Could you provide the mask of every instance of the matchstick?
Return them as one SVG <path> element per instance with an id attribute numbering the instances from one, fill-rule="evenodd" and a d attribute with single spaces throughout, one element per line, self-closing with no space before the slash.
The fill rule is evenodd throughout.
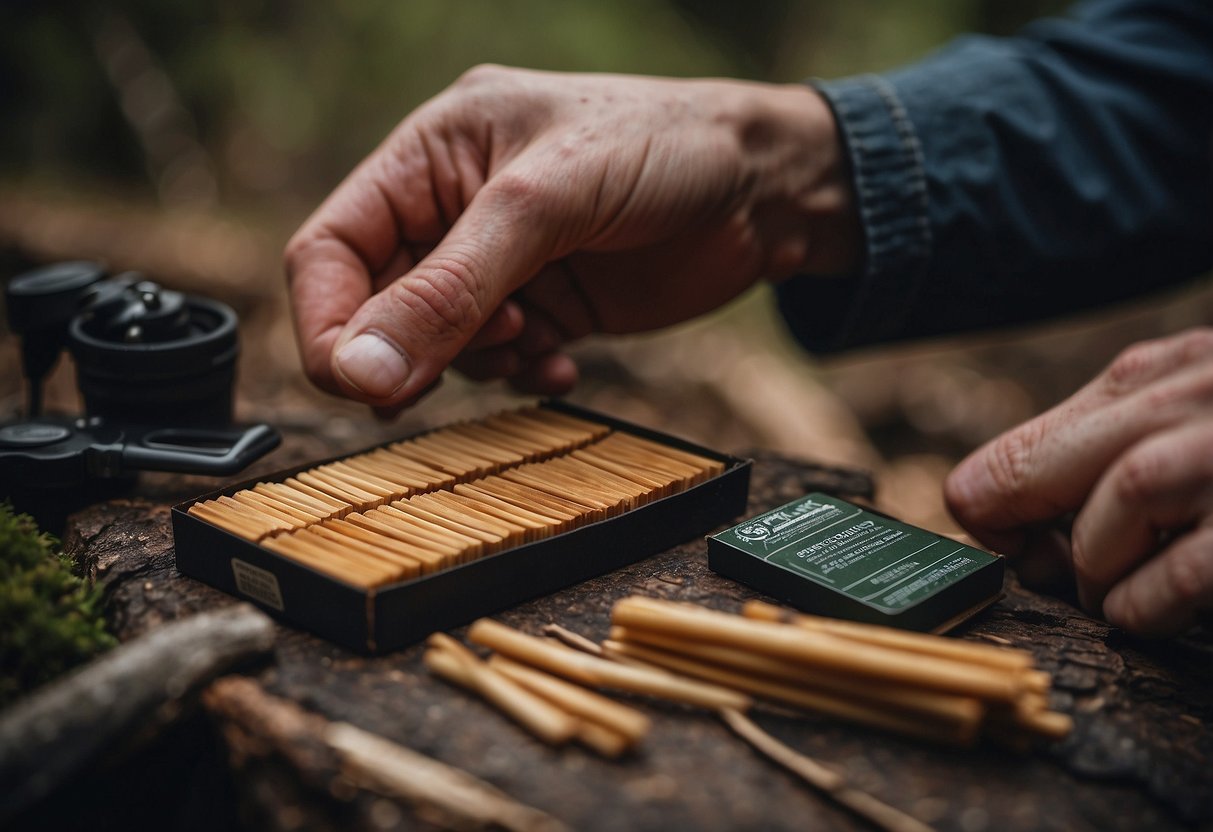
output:
<path id="1" fill-rule="evenodd" d="M 852 622 L 812 621 L 812 628 L 768 605 L 750 605 L 764 620 L 734 616 L 687 604 L 633 596 L 618 602 L 613 610 L 612 640 L 603 644 L 610 655 L 637 660 L 787 703 L 832 714 L 917 735 L 968 743 L 983 729 L 1000 740 L 1032 735 L 1057 741 L 1073 730 L 1070 716 L 1048 710 L 1049 675 L 1033 667 L 1026 651 L 987 647 L 931 635 L 908 633 Z M 977 656 L 969 665 L 956 658 Z M 910 672 L 908 664 L 918 664 L 920 672 Z M 895 649 L 892 644 L 904 644 L 913 649 Z M 998 658 L 991 660 L 989 650 L 997 651 Z M 787 623 L 771 621 L 777 615 Z"/>
<path id="2" fill-rule="evenodd" d="M 468 640 L 487 646 L 508 657 L 588 686 L 609 688 L 643 694 L 670 701 L 710 708 L 732 707 L 742 711 L 751 705 L 749 696 L 718 686 L 681 678 L 656 670 L 619 664 L 577 652 L 559 644 L 524 634 L 490 619 L 480 619 L 469 628 Z"/>
<path id="3" fill-rule="evenodd" d="M 769 622 L 752 620 L 704 609 L 633 597 L 619 601 L 612 611 L 612 621 L 618 625 L 663 633 L 693 641 L 709 641 L 851 675 L 879 680 L 890 680 L 926 689 L 1001 702 L 1013 702 L 1024 689 L 1021 679 L 986 666 L 975 666 L 935 656 L 915 654 L 848 640 L 827 633 L 807 631 Z"/>
<path id="4" fill-rule="evenodd" d="M 747 602 L 743 609 L 743 616 L 756 620 L 789 623 L 810 630 L 841 636 L 866 643 L 1010 670 L 1026 670 L 1033 664 L 1031 653 L 1019 649 L 999 647 L 871 625 L 792 612 L 757 600 Z"/>
<path id="5" fill-rule="evenodd" d="M 932 828 L 912 817 L 848 785 L 842 777 L 809 757 L 793 750 L 762 730 L 744 715 L 736 711 L 722 710 L 719 715 L 730 728 L 756 750 L 793 773 L 807 783 L 885 832 L 933 832 Z"/>
<path id="6" fill-rule="evenodd" d="M 624 737 L 628 746 L 638 744 L 646 736 L 651 727 L 650 720 L 640 712 L 584 688 L 499 655 L 493 655 L 488 661 L 489 666 L 540 696 L 552 702 L 567 712 L 582 719 L 598 724 Z"/>
<path id="7" fill-rule="evenodd" d="M 966 726 L 970 733 L 975 730 L 984 716 L 985 708 L 978 699 L 926 690 L 890 683 L 874 685 L 871 680 L 830 673 L 825 673 L 755 653 L 717 645 L 683 641 L 648 632 L 613 627 L 611 631 L 612 641 L 648 646 L 744 674 L 752 678 L 770 680 L 795 689 L 885 709 L 891 708 L 899 712 L 949 724 Z"/>
<path id="8" fill-rule="evenodd" d="M 602 644 L 606 655 L 631 658 L 675 672 L 805 709 L 864 725 L 945 744 L 970 745 L 976 740 L 978 720 L 934 720 L 912 714 L 908 715 L 885 704 L 872 705 L 859 700 L 832 695 L 824 692 L 800 688 L 713 665 L 664 651 L 628 643 L 608 641 Z"/>
<path id="9" fill-rule="evenodd" d="M 444 427 L 382 447 L 312 466 L 278 482 L 262 482 L 233 494 L 195 503 L 188 510 L 191 515 L 256 543 L 308 528 L 316 533 L 270 548 L 281 557 L 303 559 L 305 550 L 313 568 L 324 551 L 331 551 L 340 571 L 343 540 L 356 558 L 371 554 L 367 547 L 384 546 L 405 580 L 504 551 L 628 512 L 696 484 L 723 467 L 716 461 L 549 408 L 531 407 Z"/>
<path id="10" fill-rule="evenodd" d="M 430 648 L 423 656 L 423 661 L 429 669 L 447 680 L 476 692 L 545 742 L 555 745 L 565 744 L 578 733 L 578 720 L 541 697 L 530 692 L 505 676 L 495 671 L 455 640 L 438 632 L 427 641 Z"/>

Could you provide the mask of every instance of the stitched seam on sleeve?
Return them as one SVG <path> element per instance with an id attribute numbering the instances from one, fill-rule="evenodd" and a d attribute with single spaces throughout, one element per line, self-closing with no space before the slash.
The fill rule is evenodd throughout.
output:
<path id="1" fill-rule="evenodd" d="M 931 249 L 931 231 L 928 219 L 929 204 L 925 173 L 925 159 L 921 144 L 903 104 L 889 81 L 882 76 L 872 76 L 873 86 L 888 108 L 894 126 L 903 143 L 903 147 L 908 150 L 913 163 L 908 166 L 910 197 L 915 204 L 915 224 L 918 234 L 908 253 L 921 258 L 927 257 Z"/>

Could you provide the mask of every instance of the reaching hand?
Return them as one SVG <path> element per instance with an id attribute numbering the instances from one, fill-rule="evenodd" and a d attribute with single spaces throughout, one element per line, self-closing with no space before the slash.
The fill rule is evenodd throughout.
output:
<path id="1" fill-rule="evenodd" d="M 701 314 L 728 301 L 760 278 L 782 278 L 795 272 L 844 273 L 856 267 L 861 235 L 833 119 L 824 101 L 808 87 L 595 75 L 567 75 L 481 67 L 411 114 L 335 191 L 292 238 L 285 257 L 305 372 L 318 385 L 394 413 L 422 395 L 450 362 L 475 379 L 507 378 L 523 391 L 560 393 L 575 382 L 576 369 L 559 347 L 591 332 L 628 332 L 660 327 Z"/>
<path id="2" fill-rule="evenodd" d="M 1165 339 L 1135 345 L 1120 355 L 1103 373 L 1061 405 L 980 448 L 955 470 L 945 486 L 949 505 L 960 522 L 991 548 L 1030 559 L 1059 554 L 1072 567 L 1082 605 L 1128 630 L 1147 635 L 1177 634 L 1191 627 L 1213 608 L 1213 329 L 1198 329 Z M 1048 535 L 1049 525 L 1074 514 L 1068 540 Z"/>

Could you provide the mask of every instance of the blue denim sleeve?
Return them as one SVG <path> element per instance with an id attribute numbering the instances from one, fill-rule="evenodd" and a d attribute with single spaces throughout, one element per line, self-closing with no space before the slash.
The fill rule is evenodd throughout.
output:
<path id="1" fill-rule="evenodd" d="M 834 110 L 848 155 L 866 239 L 862 273 L 845 278 L 795 277 L 777 287 L 779 305 L 793 332 L 809 349 L 824 350 L 1029 321 L 1138 295 L 1197 276 L 1213 266 L 1213 3 L 1208 0 L 1092 0 L 1076 7 L 1068 18 L 1037 22 L 1013 38 L 965 37 L 917 64 L 896 72 L 818 83 L 818 87 Z"/>

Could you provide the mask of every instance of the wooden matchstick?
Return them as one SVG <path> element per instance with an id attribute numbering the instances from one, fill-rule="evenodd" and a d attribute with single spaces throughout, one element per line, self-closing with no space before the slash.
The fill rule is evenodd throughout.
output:
<path id="1" fill-rule="evenodd" d="M 611 759 L 618 758 L 635 747 L 627 737 L 597 723 L 584 720 L 580 720 L 578 726 L 577 740 L 593 750 L 600 755 Z"/>
<path id="2" fill-rule="evenodd" d="M 549 536 L 563 522 L 559 519 L 539 512 L 513 505 L 486 492 L 474 492 L 468 486 L 461 484 L 451 492 L 441 492 L 448 495 L 450 500 L 480 512 L 518 525 L 527 530 L 524 540 L 528 542 Z"/>
<path id="3" fill-rule="evenodd" d="M 461 644 L 448 636 L 437 632 L 427 642 L 430 648 L 423 656 L 423 661 L 429 669 L 447 680 L 476 692 L 536 736 L 549 744 L 558 745 L 566 743 L 579 732 L 577 719 L 538 695 L 532 693 L 490 667 Z"/>
<path id="4" fill-rule="evenodd" d="M 363 527 L 345 520 L 329 520 L 316 528 L 317 533 L 336 539 L 336 536 L 348 538 L 393 551 L 406 557 L 411 557 L 419 562 L 421 574 L 429 574 L 447 566 L 450 557 L 425 546 L 411 544 L 380 533 L 373 529 Z"/>
<path id="5" fill-rule="evenodd" d="M 281 501 L 250 489 L 233 493 L 233 499 L 256 509 L 266 507 L 290 516 L 305 526 L 317 522 L 323 517 L 312 512 Z"/>
<path id="6" fill-rule="evenodd" d="M 277 526 L 277 531 L 286 531 L 304 526 L 304 522 L 289 514 L 277 510 L 265 505 L 251 505 L 243 503 L 225 495 L 221 495 L 213 502 L 223 509 L 247 517 L 268 519 Z"/>
<path id="7" fill-rule="evenodd" d="M 842 777 L 809 757 L 792 749 L 765 732 L 743 714 L 725 709 L 719 712 L 721 719 L 740 737 L 762 754 L 790 771 L 805 782 L 885 832 L 932 832 L 932 828 L 912 817 L 848 785 Z"/>
<path id="8" fill-rule="evenodd" d="M 615 642 L 635 643 L 735 671 L 760 680 L 770 680 L 798 690 L 840 699 L 846 702 L 892 710 L 909 715 L 917 715 L 928 720 L 963 726 L 962 735 L 973 736 L 985 714 L 984 704 L 974 698 L 924 690 L 891 683 L 875 685 L 868 679 L 826 673 L 747 651 L 711 644 L 705 644 L 676 639 L 649 632 L 612 627 L 611 638 Z"/>
<path id="9" fill-rule="evenodd" d="M 873 704 L 820 691 L 801 688 L 714 665 L 665 651 L 630 643 L 607 641 L 603 645 L 606 655 L 631 658 L 687 676 L 705 680 L 728 688 L 771 699 L 804 709 L 868 726 L 945 744 L 971 745 L 977 738 L 977 719 L 965 722 L 928 719 L 920 715 L 906 714 L 885 704 Z"/>
<path id="10" fill-rule="evenodd" d="M 638 711 L 580 686 L 498 655 L 493 655 L 488 661 L 489 666 L 569 713 L 582 719 L 598 724 L 623 736 L 629 745 L 635 745 L 642 741 L 650 729 L 650 720 Z"/>
<path id="11" fill-rule="evenodd" d="M 331 506 L 338 512 L 336 516 L 341 517 L 354 510 L 354 502 L 334 496 L 322 490 L 306 484 L 295 477 L 289 477 L 283 481 L 283 485 L 299 493 Z"/>
<path id="12" fill-rule="evenodd" d="M 870 644 L 986 665 L 1012 671 L 1027 670 L 1033 663 L 1033 657 L 1026 651 L 989 645 L 865 624 L 797 613 L 759 601 L 754 600 L 746 603 L 743 609 L 743 616 L 756 620 L 787 623 L 809 630 L 829 633 Z"/>
<path id="13" fill-rule="evenodd" d="M 694 484 L 723 466 L 715 461 L 549 408 L 531 407 L 440 428 L 412 438 L 303 470 L 281 482 L 260 482 L 250 488 L 190 506 L 189 514 L 254 542 L 306 529 L 314 531 L 273 549 L 286 557 L 319 557 L 319 550 L 334 551 L 339 564 L 343 544 L 354 559 L 374 556 L 370 547 L 383 546 L 402 581 L 616 516 Z"/>
<path id="14" fill-rule="evenodd" d="M 600 645 L 581 635 L 554 623 L 545 624 L 542 631 L 545 636 L 549 636 L 574 649 L 600 658 L 604 655 Z"/>
<path id="15" fill-rule="evenodd" d="M 312 512 L 318 515 L 324 520 L 340 514 L 343 508 L 347 510 L 352 507 L 347 505 L 339 506 L 328 504 L 282 483 L 274 483 L 262 482 L 255 485 L 252 490 L 256 493 L 261 493 L 280 501 Z"/>
<path id="16" fill-rule="evenodd" d="M 188 508 L 188 513 L 249 540 L 258 541 L 279 529 L 278 524 L 267 519 L 259 520 L 235 513 L 223 511 L 221 506 L 211 501 L 196 502 Z"/>
<path id="17" fill-rule="evenodd" d="M 748 696 L 719 686 L 682 678 L 656 670 L 619 664 L 577 652 L 559 644 L 524 634 L 490 619 L 480 619 L 469 628 L 467 639 L 491 648 L 508 657 L 588 686 L 609 688 L 643 694 L 670 701 L 710 708 L 731 707 L 744 711 L 752 703 Z"/>
<path id="18" fill-rule="evenodd" d="M 752 620 L 705 609 L 634 597 L 617 602 L 612 613 L 612 622 L 626 627 L 663 633 L 693 641 L 708 641 L 865 678 L 896 681 L 911 686 L 999 702 L 1013 702 L 1024 688 L 1021 678 L 986 666 L 975 666 L 940 657 L 914 654 L 845 639 L 828 633 L 808 631 L 770 622 Z"/>

